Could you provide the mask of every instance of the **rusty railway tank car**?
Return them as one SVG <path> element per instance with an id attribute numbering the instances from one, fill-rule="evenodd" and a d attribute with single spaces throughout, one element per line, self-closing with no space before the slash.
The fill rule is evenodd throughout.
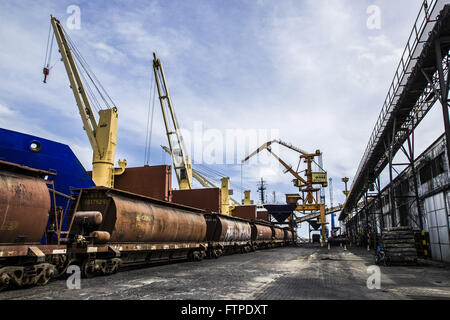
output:
<path id="1" fill-rule="evenodd" d="M 73 259 L 81 265 L 82 274 L 87 277 L 97 274 L 107 274 L 114 273 L 120 265 L 132 265 L 185 259 L 202 260 L 206 255 L 207 243 L 205 242 L 207 227 L 204 217 L 204 211 L 197 209 L 117 190 L 99 187 L 80 190 L 72 210 L 72 220 L 71 236 L 73 240 L 71 251 Z"/>
<path id="2" fill-rule="evenodd" d="M 272 225 L 272 239 L 273 237 L 272 245 L 275 246 L 283 246 L 285 242 L 285 234 L 284 229 L 281 228 L 276 226 Z"/>
<path id="3" fill-rule="evenodd" d="M 290 228 L 284 228 L 284 237 L 285 245 L 293 245 L 294 243 L 294 234 L 292 229 Z"/>
<path id="4" fill-rule="evenodd" d="M 49 189 L 47 184 L 51 184 L 55 173 L 34 169 L 3 161 L 0 161 L 0 290 L 10 286 L 45 285 L 54 275 L 56 270 L 55 265 L 56 258 L 66 253 L 65 245 L 41 245 L 41 240 L 46 231 L 46 227 L 51 213 L 52 203 Z"/>
<path id="5" fill-rule="evenodd" d="M 272 246 L 272 236 L 273 232 L 270 223 L 263 221 L 253 221 L 251 222 L 252 234 L 252 245 L 254 249 L 268 248 Z"/>
<path id="6" fill-rule="evenodd" d="M 0 160 L 0 290 L 10 286 L 44 285 L 55 275 L 62 275 L 70 264 L 74 263 L 80 265 L 83 277 L 115 273 L 121 265 L 128 266 L 187 259 L 202 260 L 205 256 L 218 257 L 224 253 L 247 252 L 261 248 L 271 248 L 285 241 L 285 237 L 291 237 L 287 231 L 263 221 L 249 221 L 239 218 L 209 213 L 202 210 L 159 200 L 123 191 L 101 187 L 73 190 L 72 198 L 67 196 L 71 204 L 68 214 L 68 231 L 62 231 L 61 226 L 67 212 L 55 206 L 54 173 L 29 168 L 6 162 Z M 40 243 L 43 236 L 52 241 L 44 245 Z"/>
<path id="7" fill-rule="evenodd" d="M 244 253 L 250 252 L 252 250 L 251 241 L 251 225 L 249 221 L 234 217 L 209 213 L 204 215 L 207 225 L 207 234 L 206 239 L 208 242 L 208 256 L 216 258 L 225 253 L 233 253 L 237 251 Z"/>

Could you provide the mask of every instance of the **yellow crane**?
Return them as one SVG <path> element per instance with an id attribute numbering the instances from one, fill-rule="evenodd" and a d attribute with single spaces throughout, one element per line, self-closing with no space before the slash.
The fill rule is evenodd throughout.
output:
<path id="1" fill-rule="evenodd" d="M 153 64 L 154 75 L 156 83 L 162 112 L 169 145 L 169 153 L 171 156 L 175 173 L 180 190 L 188 190 L 192 189 L 192 159 L 186 154 L 181 134 L 167 85 L 163 67 L 159 58 L 157 58 L 156 53 L 152 53 L 154 57 Z"/>
<path id="2" fill-rule="evenodd" d="M 296 178 L 294 181 L 294 185 L 300 189 L 301 195 L 287 195 L 287 201 L 290 203 L 297 204 L 296 211 L 302 212 L 304 214 L 308 213 L 315 214 L 319 211 L 318 216 L 320 219 L 320 223 L 322 226 L 322 243 L 326 242 L 325 226 L 327 226 L 325 204 L 318 202 L 318 192 L 321 189 L 314 186 L 317 185 L 327 186 L 327 173 L 321 168 L 322 172 L 313 172 L 312 165 L 316 157 L 321 157 L 321 153 L 319 149 L 313 154 L 307 152 L 292 145 L 279 140 L 274 140 L 266 143 L 257 149 L 241 162 L 244 163 L 265 149 L 276 158 L 288 172 L 292 174 Z M 300 161 L 303 160 L 306 164 L 306 170 L 305 177 L 303 177 L 272 151 L 271 145 L 275 143 L 281 145 L 298 153 L 300 153 Z M 302 200 L 300 204 L 298 204 L 298 200 Z"/>
<path id="3" fill-rule="evenodd" d="M 180 190 L 191 190 L 193 185 L 192 180 L 194 177 L 204 188 L 212 187 L 216 188 L 216 186 L 192 168 L 192 159 L 185 151 L 179 125 L 172 102 L 167 84 L 163 66 L 159 58 L 153 53 L 154 58 L 153 63 L 153 67 L 156 84 L 163 117 L 169 146 L 168 148 L 162 146 L 165 151 L 171 155 L 174 169 Z M 230 183 L 229 178 L 223 178 L 221 182 L 222 214 L 227 215 L 231 215 L 230 206 L 230 199 L 235 205 L 240 204 L 229 195 Z"/>
<path id="4" fill-rule="evenodd" d="M 97 121 L 91 106 L 91 102 L 83 84 L 81 76 L 73 56 L 72 50 L 60 21 L 51 14 L 51 23 L 54 33 L 61 55 L 79 111 L 83 123 L 83 127 L 87 135 L 93 151 L 92 170 L 92 178 L 94 183 L 98 186 L 104 186 L 110 188 L 114 188 L 114 176 L 122 174 L 126 166 L 126 160 L 118 162 L 120 168 L 114 168 L 114 160 L 117 144 L 118 112 L 117 107 L 108 108 L 99 111 L 99 120 Z M 48 70 L 44 70 L 44 74 L 48 75 Z"/>

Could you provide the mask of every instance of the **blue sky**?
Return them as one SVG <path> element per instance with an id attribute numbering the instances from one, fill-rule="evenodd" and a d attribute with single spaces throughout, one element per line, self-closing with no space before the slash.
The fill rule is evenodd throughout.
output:
<path id="1" fill-rule="evenodd" d="M 1 1 L 0 8 L 0 127 L 20 131 L 69 144 L 88 170 L 91 166 L 91 152 L 88 140 L 83 130 L 65 71 L 55 47 L 52 61 L 56 63 L 46 84 L 42 83 L 42 71 L 51 12 L 63 22 L 71 15 L 65 11 L 69 5 L 78 5 L 81 11 L 81 29 L 67 31 L 119 108 L 119 123 L 117 159 L 127 158 L 129 167 L 144 165 L 146 127 L 150 91 L 152 52 L 156 51 L 163 63 L 177 116 L 183 129 L 192 131 L 196 121 L 201 121 L 204 128 L 224 133 L 232 129 L 278 130 L 281 139 L 308 151 L 323 150 L 325 168 L 334 181 L 335 204 L 343 202 L 341 177 L 353 177 L 374 126 L 408 36 L 421 4 L 421 0 L 377 1 L 334 0 L 231 1 L 192 1 Z M 290 176 L 284 174 L 280 166 L 272 164 L 245 167 L 243 173 L 243 187 L 253 189 L 253 199 L 257 199 L 256 184 L 261 176 L 268 182 L 268 192 L 277 191 L 277 201 L 282 201 L 285 193 L 295 193 Z M 437 105 L 420 127 L 417 136 L 417 152 L 421 151 L 443 132 L 441 110 Z M 150 164 L 171 163 L 158 146 L 167 144 L 160 109 L 156 104 Z M 240 198 L 241 166 L 237 164 L 210 166 L 231 177 L 236 197 Z M 379 6 L 381 15 L 381 29 L 367 28 L 368 7 L 372 5 Z M 280 148 L 280 156 L 295 167 L 299 159 L 295 153 Z"/>

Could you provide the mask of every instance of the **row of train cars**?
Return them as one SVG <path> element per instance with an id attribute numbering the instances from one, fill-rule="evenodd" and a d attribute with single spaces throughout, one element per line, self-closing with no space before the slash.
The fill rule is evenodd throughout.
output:
<path id="1" fill-rule="evenodd" d="M 0 160 L 0 290 L 15 287 L 23 287 L 46 284 L 53 278 L 65 276 L 68 266 L 74 264 L 79 266 L 83 277 L 112 274 L 122 267 L 180 260 L 200 261 L 204 258 L 217 258 L 225 254 L 246 253 L 260 249 L 294 245 L 297 237 L 296 232 L 288 228 L 281 228 L 264 221 L 248 221 L 234 217 L 226 216 L 118 190 L 100 187 L 73 190 L 71 195 L 58 194 L 53 185 L 54 173 L 22 166 Z M 64 196 L 68 200 L 65 208 L 54 205 L 56 196 Z"/>

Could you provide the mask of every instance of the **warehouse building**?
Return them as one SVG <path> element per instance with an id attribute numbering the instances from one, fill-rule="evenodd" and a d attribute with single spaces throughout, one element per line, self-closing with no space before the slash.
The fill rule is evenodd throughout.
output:
<path id="1" fill-rule="evenodd" d="M 425 256 L 434 260 L 450 262 L 450 233 L 449 229 L 450 221 L 450 177 L 446 149 L 445 135 L 444 134 L 416 159 L 413 166 L 409 166 L 394 179 L 392 191 L 395 208 L 391 211 L 390 190 L 390 184 L 379 192 L 368 193 L 365 199 L 367 204 L 354 214 L 345 224 L 347 233 L 351 241 L 355 244 L 376 246 L 383 229 L 398 226 L 411 226 L 416 234 L 416 242 L 419 256 Z"/>

